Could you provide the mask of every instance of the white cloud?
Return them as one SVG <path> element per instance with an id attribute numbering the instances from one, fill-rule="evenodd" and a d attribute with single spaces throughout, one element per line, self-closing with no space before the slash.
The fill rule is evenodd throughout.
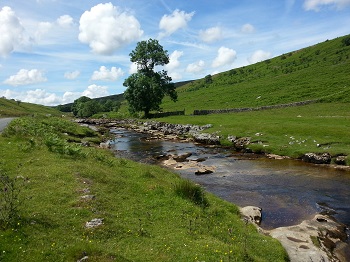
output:
<path id="1" fill-rule="evenodd" d="M 100 71 L 94 71 L 92 76 L 91 79 L 92 80 L 112 81 L 115 81 L 119 79 L 120 77 L 124 75 L 124 73 L 121 68 L 112 67 L 110 70 L 104 66 L 101 66 L 99 70 Z"/>
<path id="2" fill-rule="evenodd" d="M 170 53 L 169 59 L 169 63 L 166 65 L 165 66 L 166 69 L 171 71 L 179 67 L 180 65 L 179 57 L 183 56 L 183 52 L 181 51 L 175 50 L 171 55 Z"/>
<path id="3" fill-rule="evenodd" d="M 42 89 L 38 89 L 20 92 L 16 92 L 12 90 L 7 89 L 5 90 L 0 90 L 0 96 L 8 97 L 25 102 L 44 105 L 49 106 L 51 106 L 59 104 L 62 100 L 60 97 L 53 93 L 49 93 Z"/>
<path id="4" fill-rule="evenodd" d="M 202 41 L 207 42 L 213 42 L 221 39 L 223 35 L 220 27 L 211 27 L 204 31 L 202 29 L 199 33 L 199 36 Z"/>
<path id="5" fill-rule="evenodd" d="M 249 63 L 252 64 L 263 61 L 267 59 L 271 58 L 271 54 L 272 53 L 268 52 L 262 50 L 258 50 L 254 52 L 248 59 Z"/>
<path id="6" fill-rule="evenodd" d="M 91 10 L 84 12 L 80 19 L 80 27 L 79 40 L 83 43 L 89 44 L 90 47 L 94 53 L 106 55 L 110 55 L 122 46 L 138 39 L 142 36 L 143 32 L 140 28 L 140 25 L 137 19 L 133 16 L 124 11 L 124 12 L 117 7 L 112 5 L 112 3 L 107 3 L 105 4 L 99 4 L 91 8 Z"/>
<path id="7" fill-rule="evenodd" d="M 220 47 L 218 50 L 218 55 L 214 60 L 212 64 L 212 67 L 216 68 L 221 66 L 231 64 L 236 58 L 236 52 L 235 50 L 224 47 Z"/>
<path id="8" fill-rule="evenodd" d="M 348 5 L 350 5 L 350 0 L 305 0 L 303 5 L 304 9 L 308 11 L 310 10 L 319 11 L 322 6 L 330 5 L 334 6 L 338 9 L 341 9 Z"/>
<path id="9" fill-rule="evenodd" d="M 137 73 L 138 69 L 137 63 L 131 63 L 129 69 L 129 74 L 132 74 Z"/>
<path id="10" fill-rule="evenodd" d="M 108 96 L 109 95 L 108 88 L 107 86 L 99 86 L 95 84 L 89 86 L 88 87 L 84 92 L 83 90 L 82 96 L 86 96 L 90 98 L 95 98 L 99 97 Z"/>
<path id="11" fill-rule="evenodd" d="M 37 29 L 35 33 L 35 39 L 36 41 L 40 41 L 44 35 L 45 35 L 53 28 L 53 24 L 49 22 L 40 22 L 37 27 Z"/>
<path id="12" fill-rule="evenodd" d="M 16 16 L 14 11 L 10 7 L 6 6 L 0 10 L 0 55 L 5 56 L 9 55 L 16 47 L 25 43 L 30 39 L 26 39 L 25 30 L 20 21 L 18 17 Z"/>
<path id="13" fill-rule="evenodd" d="M 58 25 L 62 27 L 68 27 L 72 25 L 73 25 L 73 18 L 71 16 L 67 15 L 63 15 L 61 16 L 57 19 L 57 21 Z"/>
<path id="14" fill-rule="evenodd" d="M 169 74 L 169 75 L 172 79 L 172 81 L 177 81 L 182 79 L 182 75 L 178 72 L 172 72 L 170 73 Z"/>
<path id="15" fill-rule="evenodd" d="M 248 23 L 246 24 L 245 24 L 242 26 L 241 31 L 244 33 L 253 33 L 255 30 L 254 26 Z"/>
<path id="16" fill-rule="evenodd" d="M 28 70 L 24 69 L 22 69 L 15 75 L 11 76 L 2 83 L 14 86 L 25 85 L 26 85 L 38 83 L 47 81 L 48 80 L 44 77 L 43 72 L 37 69 Z"/>
<path id="17" fill-rule="evenodd" d="M 205 63 L 203 60 L 200 60 L 194 63 L 189 64 L 186 69 L 186 72 L 193 73 L 200 73 L 204 71 Z"/>
<path id="18" fill-rule="evenodd" d="M 159 29 L 165 31 L 161 33 L 160 36 L 168 36 L 172 34 L 178 30 L 186 27 L 188 22 L 192 19 L 192 17 L 195 13 L 196 12 L 186 13 L 177 9 L 170 15 L 164 15 L 161 19 L 159 25 Z"/>
<path id="19" fill-rule="evenodd" d="M 71 92 L 69 91 L 64 93 L 62 98 L 60 104 L 65 104 L 70 103 L 82 96 L 80 92 Z"/>
<path id="20" fill-rule="evenodd" d="M 79 71 L 75 70 L 77 71 L 67 72 L 64 74 L 64 78 L 71 80 L 75 79 L 80 75 L 80 71 Z"/>

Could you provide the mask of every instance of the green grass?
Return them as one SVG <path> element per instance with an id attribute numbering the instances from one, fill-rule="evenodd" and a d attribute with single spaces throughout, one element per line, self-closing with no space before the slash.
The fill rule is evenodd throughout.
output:
<path id="1" fill-rule="evenodd" d="M 242 137 L 247 136 L 252 138 L 252 144 L 248 146 L 256 152 L 272 153 L 294 157 L 299 157 L 303 154 L 309 152 L 329 152 L 334 156 L 338 154 L 350 155 L 350 139 L 348 135 L 350 124 L 350 119 L 349 104 L 345 103 L 317 103 L 304 106 L 258 111 L 238 113 L 200 116 L 180 116 L 163 118 L 157 120 L 182 124 L 191 123 L 200 125 L 209 124 L 213 124 L 212 128 L 204 132 L 217 132 L 222 138 L 222 144 L 228 145 L 227 136 L 233 136 Z"/>
<path id="2" fill-rule="evenodd" d="M 45 115 L 62 115 L 62 112 L 59 111 L 53 108 L 48 107 L 46 106 L 29 103 L 21 102 L 10 99 L 0 98 L 0 118 L 6 117 L 23 116 L 36 114 Z"/>
<path id="3" fill-rule="evenodd" d="M 213 82 L 210 84 L 205 84 L 205 79 L 200 79 L 177 89 L 178 93 L 178 102 L 174 103 L 169 99 L 165 99 L 162 105 L 163 111 L 175 111 L 185 109 L 187 114 L 192 114 L 195 109 L 218 109 L 248 107 L 255 107 L 288 103 L 317 99 L 322 99 L 323 102 L 350 102 L 349 70 L 350 66 L 350 46 L 343 45 L 343 39 L 350 37 L 350 36 L 343 37 L 328 41 L 265 61 L 244 67 L 230 70 L 213 76 Z"/>
<path id="4" fill-rule="evenodd" d="M 41 118 L 31 118 L 32 128 L 40 126 L 42 131 L 35 132 L 31 131 L 27 119 L 21 119 L 0 137 L 0 171 L 11 177 L 21 177 L 28 178 L 21 189 L 19 211 L 20 217 L 13 226 L 0 232 L 0 261 L 76 261 L 85 255 L 89 256 L 89 261 L 280 261 L 286 261 L 286 254 L 280 243 L 273 239 L 259 234 L 253 225 L 245 225 L 239 216 L 237 207 L 207 193 L 204 195 L 209 204 L 204 206 L 176 193 L 175 186 L 181 184 L 182 179 L 177 175 L 159 167 L 140 164 L 123 159 L 117 159 L 107 151 L 91 148 L 82 148 L 82 158 L 50 150 L 45 143 L 46 137 L 51 135 L 42 136 L 45 132 L 64 140 L 66 131 L 79 138 L 82 131 L 71 132 L 72 128 L 62 129 L 61 119 Z M 103 225 L 94 229 L 85 229 L 84 224 L 94 218 L 103 218 Z M 87 194 L 96 195 L 94 200 L 82 200 L 80 197 Z M 30 131 L 27 137 L 21 133 L 24 129 Z M 49 122 L 54 129 L 47 128 Z M 86 193 L 87 187 L 91 193 Z"/>

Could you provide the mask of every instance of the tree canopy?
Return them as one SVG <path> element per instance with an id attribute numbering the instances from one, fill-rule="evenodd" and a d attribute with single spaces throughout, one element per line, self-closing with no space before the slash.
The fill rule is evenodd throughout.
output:
<path id="1" fill-rule="evenodd" d="M 125 80 L 123 85 L 127 88 L 124 95 L 129 104 L 129 110 L 133 113 L 143 111 L 146 118 L 151 110 L 159 110 L 161 102 L 165 95 L 169 95 L 174 102 L 177 100 L 177 95 L 174 84 L 170 82 L 173 80 L 168 76 L 166 71 L 164 70 L 158 72 L 154 71 L 156 66 L 163 66 L 169 63 L 169 57 L 167 51 L 161 46 L 157 40 L 151 39 L 147 41 L 142 41 L 138 43 L 135 49 L 130 54 L 131 62 L 137 63 L 137 73 L 132 74 Z"/>

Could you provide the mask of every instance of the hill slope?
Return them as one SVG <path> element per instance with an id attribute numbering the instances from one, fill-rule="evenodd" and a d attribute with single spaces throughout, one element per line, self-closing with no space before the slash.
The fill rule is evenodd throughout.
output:
<path id="1" fill-rule="evenodd" d="M 194 109 L 217 109 L 264 106 L 303 101 L 313 99 L 321 99 L 325 102 L 350 102 L 349 70 L 350 66 L 350 35 L 332 40 L 328 40 L 322 43 L 283 55 L 258 63 L 244 67 L 230 70 L 213 76 L 211 82 L 206 81 L 205 78 L 195 81 L 178 88 L 178 102 L 174 103 L 165 98 L 162 108 L 166 111 L 173 111 L 186 109 L 186 114 L 192 114 Z"/>
<path id="2" fill-rule="evenodd" d="M 57 115 L 62 114 L 57 110 L 46 106 L 29 103 L 14 101 L 16 100 L 9 100 L 5 98 L 0 98 L 0 118 L 4 117 L 13 116 L 23 116 L 33 114 L 48 114 Z"/>

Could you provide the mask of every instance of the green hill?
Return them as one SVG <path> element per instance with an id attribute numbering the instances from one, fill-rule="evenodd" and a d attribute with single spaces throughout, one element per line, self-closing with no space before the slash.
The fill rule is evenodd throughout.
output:
<path id="1" fill-rule="evenodd" d="M 16 101 L 12 99 L 11 100 L 4 98 L 0 98 L 0 118 L 5 117 L 22 116 L 34 114 L 46 114 L 57 115 L 62 114 L 57 110 L 46 106 Z"/>
<path id="2" fill-rule="evenodd" d="M 332 40 L 328 40 L 322 43 L 251 65 L 231 70 L 212 76 L 212 81 L 208 82 L 205 78 L 194 81 L 178 88 L 178 102 L 174 103 L 169 100 L 165 100 L 162 106 L 164 111 L 173 111 L 186 109 L 186 114 L 192 114 L 194 109 L 218 109 L 248 107 L 255 107 L 288 103 L 316 99 L 320 99 L 324 102 L 350 102 L 350 88 L 349 84 L 350 76 L 350 35 Z"/>

